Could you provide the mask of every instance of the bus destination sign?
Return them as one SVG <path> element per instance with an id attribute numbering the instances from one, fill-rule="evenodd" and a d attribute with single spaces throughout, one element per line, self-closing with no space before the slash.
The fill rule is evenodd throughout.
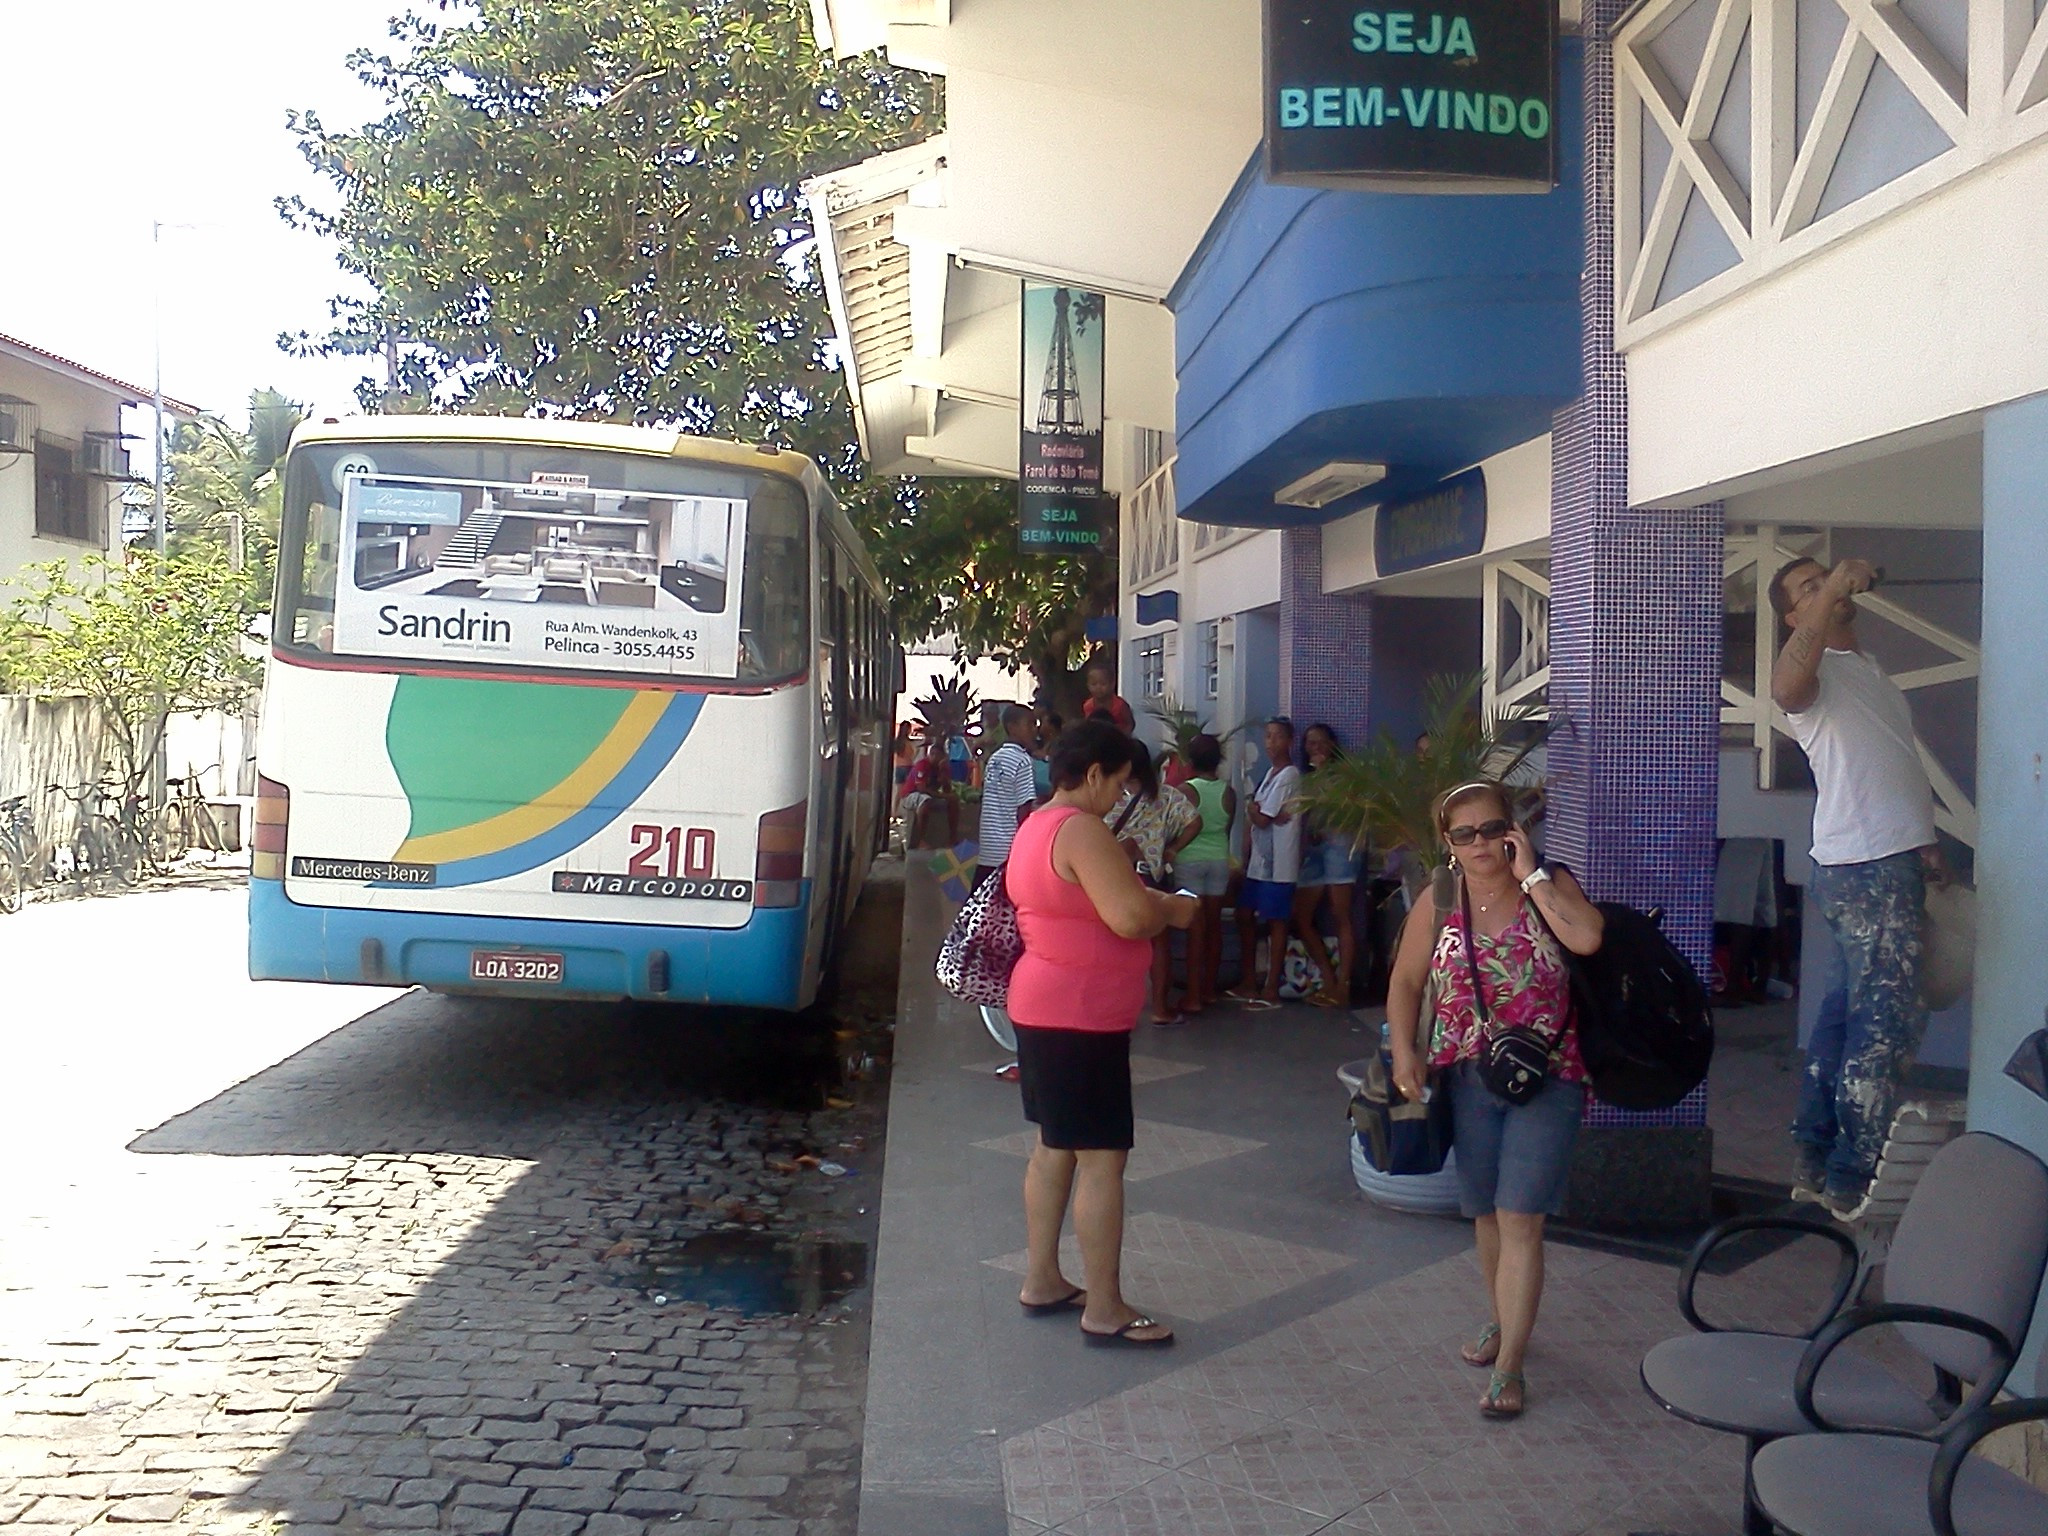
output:
<path id="1" fill-rule="evenodd" d="M 1557 12 L 1556 0 L 1458 0 L 1440 7 L 1368 8 L 1319 0 L 1265 0 L 1265 141 L 1269 179 L 1285 184 L 1412 192 L 1543 192 L 1556 184 Z"/>

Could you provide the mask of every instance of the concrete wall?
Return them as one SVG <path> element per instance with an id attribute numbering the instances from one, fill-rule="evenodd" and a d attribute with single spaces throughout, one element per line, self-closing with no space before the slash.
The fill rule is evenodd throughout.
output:
<path id="1" fill-rule="evenodd" d="M 1992 413 L 1985 431 L 1984 657 L 1979 785 L 1979 810 L 1987 832 L 1977 862 L 1979 941 L 1975 971 L 1970 1124 L 2013 1140 L 2048 1159 L 2048 1104 L 2003 1073 L 2021 1039 L 2042 1026 L 2048 998 L 2048 945 L 2044 945 L 2040 872 L 2048 867 L 2048 674 L 2048 602 L 2043 595 L 2041 488 L 2048 483 L 2048 394 Z M 2012 1378 L 2021 1384 L 2040 1368 L 2039 1385 L 2048 1389 L 2048 1305 L 2037 1310 L 2030 1358 Z"/>
<path id="2" fill-rule="evenodd" d="M 20 795 L 28 796 L 40 837 L 48 843 L 67 844 L 77 826 L 78 809 L 65 798 L 45 792 L 53 784 L 71 787 L 96 781 L 113 769 L 114 760 L 94 707 L 81 698 L 50 699 L 0 695 L 0 800 Z"/>

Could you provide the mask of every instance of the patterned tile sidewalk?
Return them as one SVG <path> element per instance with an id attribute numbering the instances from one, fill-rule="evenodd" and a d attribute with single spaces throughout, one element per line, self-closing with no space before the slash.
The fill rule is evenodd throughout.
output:
<path id="1" fill-rule="evenodd" d="M 1543 1312 L 1529 1358 L 1530 1410 L 1519 1422 L 1489 1423 L 1475 1411 L 1485 1378 L 1456 1355 L 1484 1314 L 1476 1260 L 1467 1252 L 1410 1271 L 1005 1439 L 1001 1461 L 1011 1536 L 1523 1536 L 1627 1536 L 1645 1531 L 1730 1536 L 1740 1531 L 1741 1446 L 1734 1439 L 1690 1426 L 1657 1410 L 1639 1384 L 1639 1359 L 1652 1344 L 1681 1331 L 1674 1265 L 1552 1242 Z M 1160 1213 L 1134 1209 L 1127 1237 L 1126 1285 L 1162 1313 L 1187 1323 L 1245 1313 L 1346 1266 L 1346 1256 Z M 1804 1320 L 1832 1278 L 1833 1249 L 1796 1242 L 1699 1284 L 1702 1309 L 1723 1323 L 1786 1327 Z M 1723 1167 L 1766 1179 L 1779 1158 L 1789 1080 L 1776 1059 L 1729 1057 Z M 1142 1184 L 1148 1135 L 1158 1160 L 1182 1169 L 1259 1146 L 1251 1139 L 1145 1123 L 1132 1178 Z M 1022 1153 L 1023 1137 L 979 1142 L 987 1149 Z M 1023 1257 L 1013 1252 L 984 1262 L 1016 1271 Z"/>
<path id="2" fill-rule="evenodd" d="M 1669 1265 L 1553 1246 L 1545 1308 L 1529 1360 L 1531 1409 L 1518 1423 L 1490 1424 L 1475 1412 L 1484 1377 L 1456 1357 L 1479 1312 L 1478 1268 L 1469 1255 L 1441 1261 L 1007 1441 L 1002 1453 L 1013 1533 L 1058 1532 L 1063 1536 L 1238 1536 L 1242 1533 L 1372 1532 L 1382 1536 L 1504 1536 L 1508 1533 L 1603 1536 L 1662 1529 L 1711 1536 L 1739 1531 L 1740 1444 L 1661 1414 L 1636 1380 L 1641 1353 L 1681 1328 Z M 1830 1259 L 1792 1247 L 1701 1288 L 1723 1320 L 1782 1324 L 1797 1316 L 1826 1281 Z"/>

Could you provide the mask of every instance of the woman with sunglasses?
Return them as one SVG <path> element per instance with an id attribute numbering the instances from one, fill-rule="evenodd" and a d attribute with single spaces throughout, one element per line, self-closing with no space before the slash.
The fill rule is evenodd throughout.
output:
<path id="1" fill-rule="evenodd" d="M 1430 1077 L 1451 1096 L 1462 1214 L 1473 1219 L 1491 1317 L 1479 1336 L 1460 1351 L 1464 1362 L 1490 1372 L 1479 1410 L 1490 1418 L 1516 1418 L 1527 1403 L 1523 1361 L 1542 1295 L 1544 1217 L 1561 1209 L 1586 1092 L 1561 946 L 1588 955 L 1600 947 L 1604 920 L 1567 869 L 1539 865 L 1528 835 L 1513 823 L 1509 795 L 1501 785 L 1483 780 L 1457 786 L 1439 800 L 1436 818 L 1458 887 L 1440 932 L 1434 901 L 1419 901 L 1404 925 L 1390 981 L 1387 1007 L 1396 1086 L 1406 1099 L 1420 1100 Z M 1530 1029 L 1551 1043 L 1548 1077 L 1534 1098 L 1515 1106 L 1493 1094 L 1480 1070 L 1490 1030 Z M 1431 1018 L 1420 1017 L 1425 987 L 1435 983 Z"/>

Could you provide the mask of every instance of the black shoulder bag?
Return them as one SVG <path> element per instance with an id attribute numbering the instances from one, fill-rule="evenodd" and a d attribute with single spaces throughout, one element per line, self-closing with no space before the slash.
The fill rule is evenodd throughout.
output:
<path id="1" fill-rule="evenodd" d="M 1540 1093 L 1548 1076 L 1551 1053 L 1562 1033 L 1547 1040 L 1533 1028 L 1521 1027 L 1495 1031 L 1484 995 L 1476 958 L 1476 940 L 1469 891 L 1460 881 L 1461 908 L 1465 926 L 1463 938 L 1479 1021 L 1487 1039 L 1479 1059 L 1482 1079 L 1494 1094 L 1515 1107 L 1526 1104 Z"/>

